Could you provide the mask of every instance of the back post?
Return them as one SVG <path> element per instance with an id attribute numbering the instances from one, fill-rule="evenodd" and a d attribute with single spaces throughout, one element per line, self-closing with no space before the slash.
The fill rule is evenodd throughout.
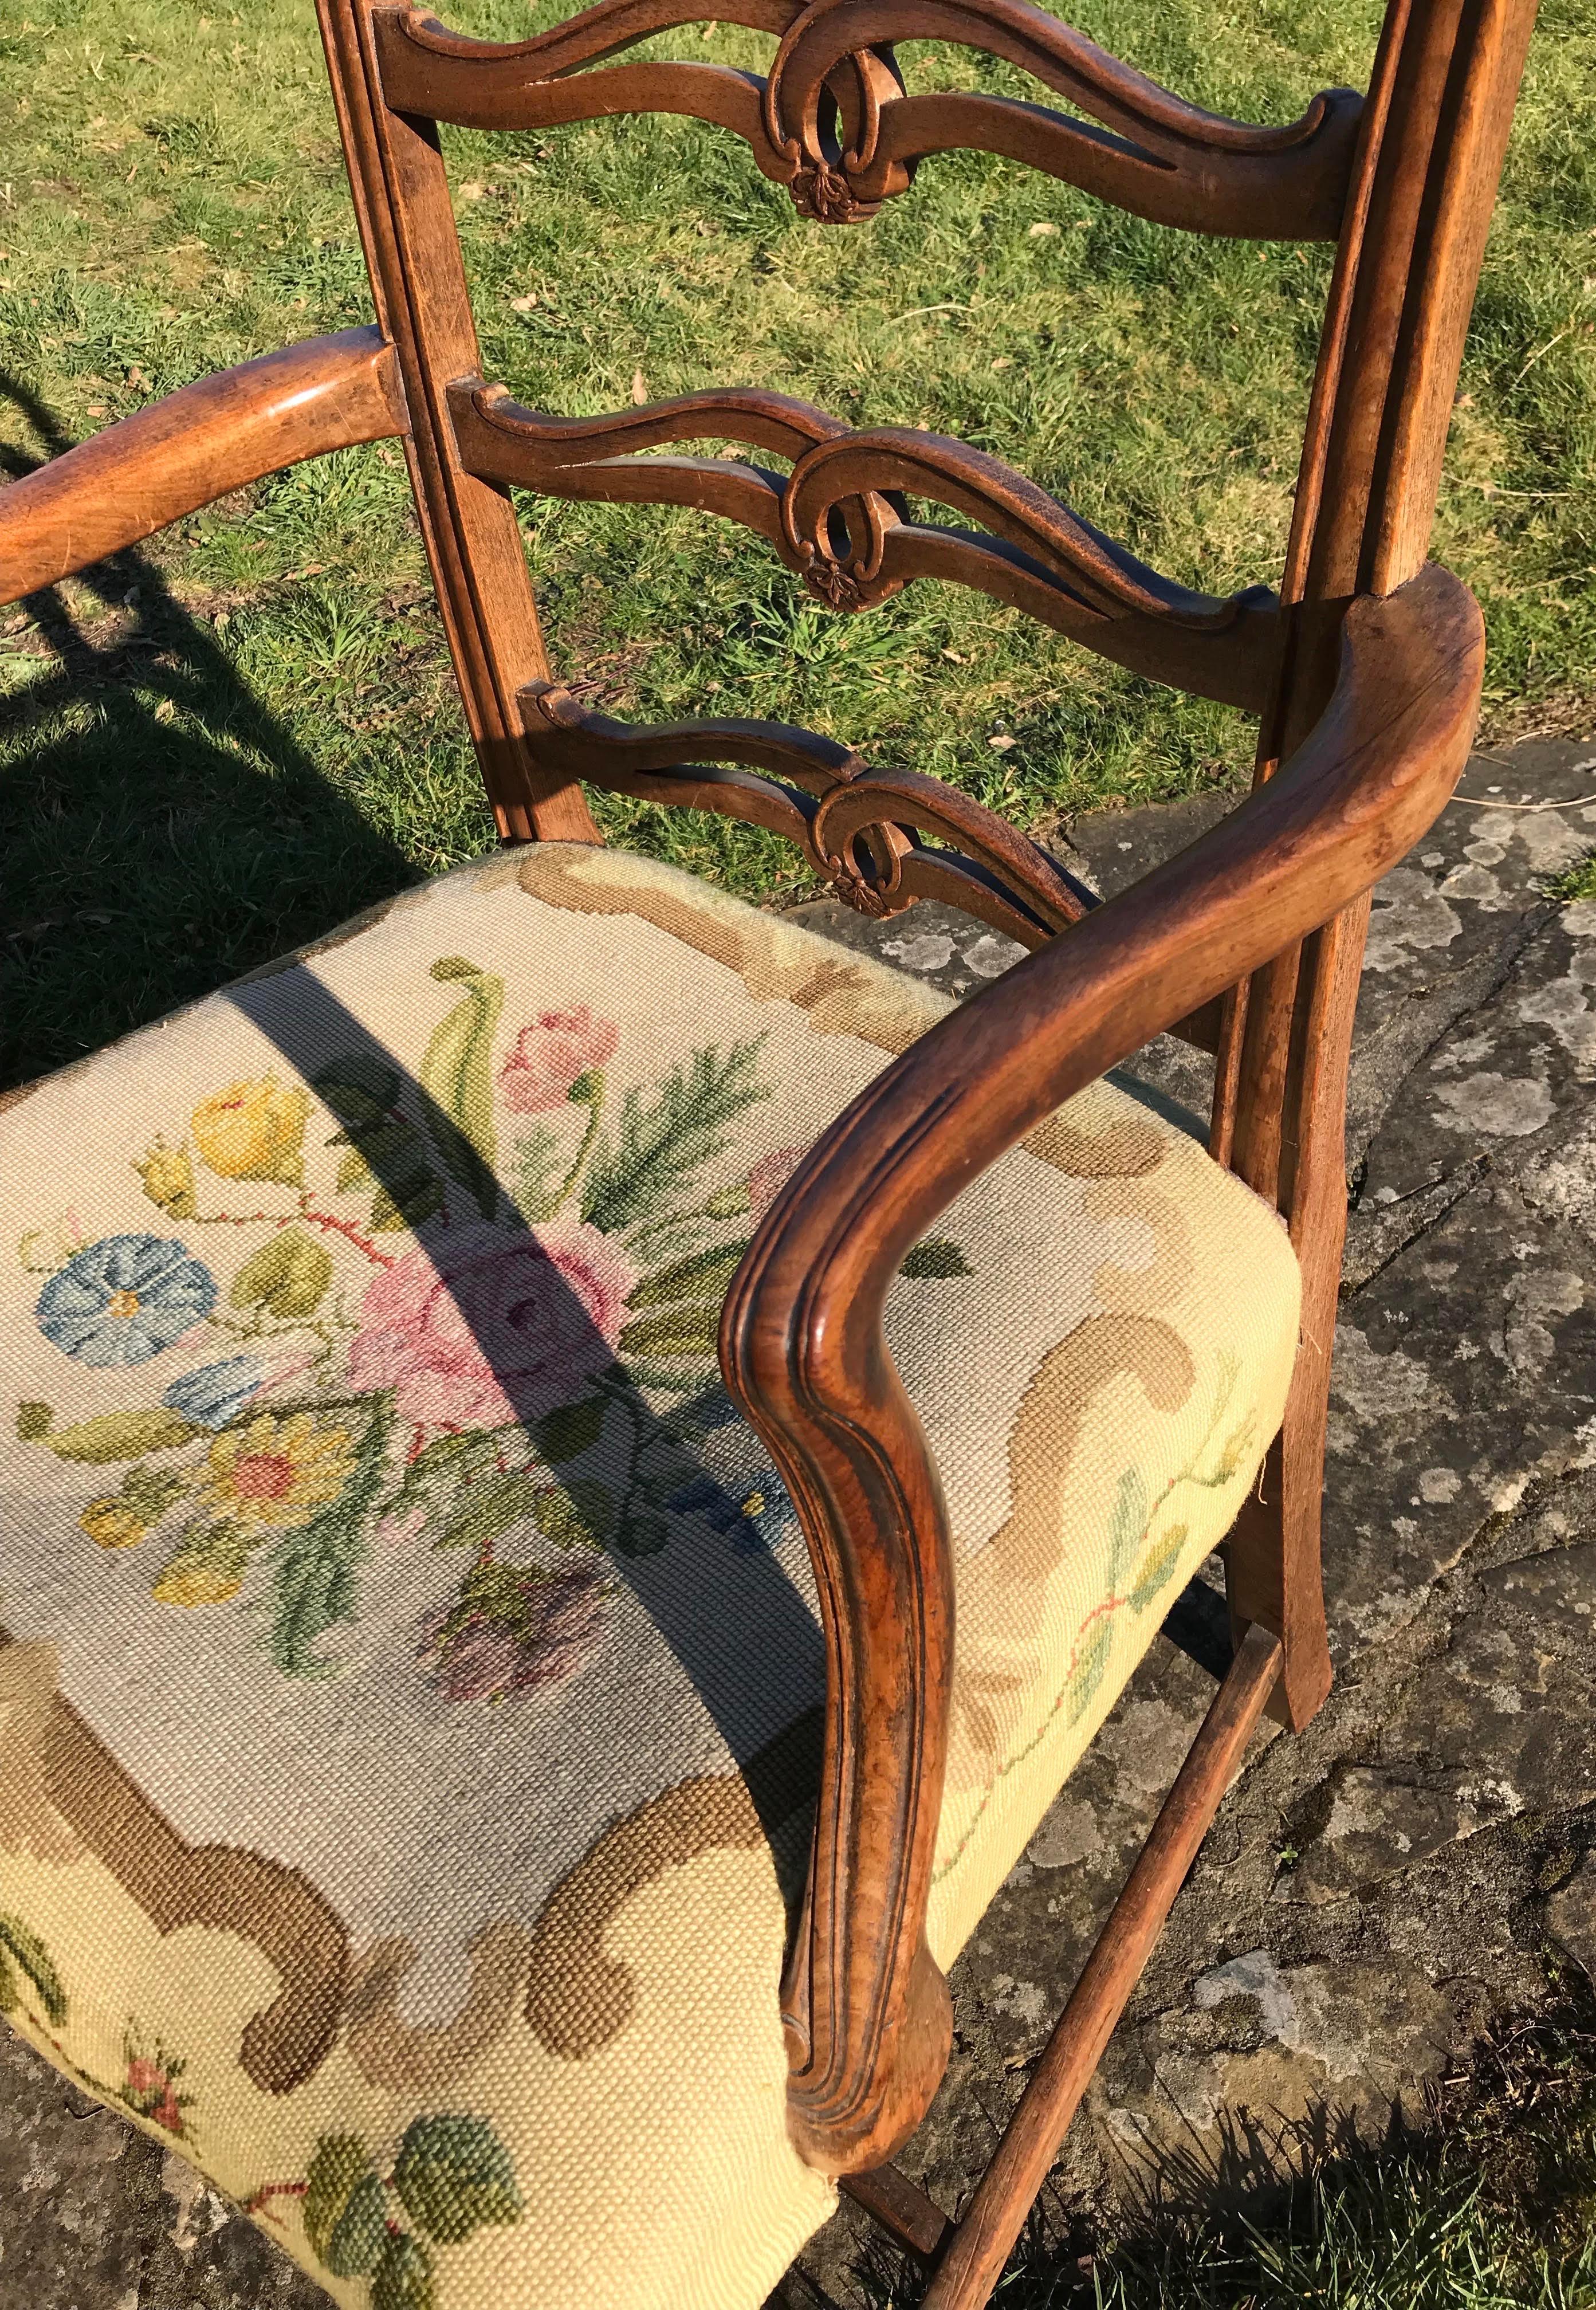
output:
<path id="1" fill-rule="evenodd" d="M 1265 781 L 1317 720 L 1333 687 L 1345 610 L 1356 594 L 1386 595 L 1414 575 L 1426 560 L 1466 331 L 1534 14 L 1536 0 L 1393 0 L 1376 58 L 1320 350 L 1281 593 L 1287 624 L 1277 687 L 1261 729 L 1256 781 Z M 1320 1562 L 1320 1523 L 1330 1370 L 1346 1221 L 1345 1099 L 1352 1031 L 1369 909 L 1366 897 L 1232 992 L 1221 1032 L 1211 1150 L 1286 1216 L 1303 1272 L 1302 1339 L 1282 1431 L 1228 1543 L 1227 1584 L 1235 1632 L 1255 1621 L 1283 1637 L 1285 1667 L 1272 1708 L 1295 1730 L 1315 1713 L 1331 1684 Z"/>
<path id="2" fill-rule="evenodd" d="M 343 146 L 379 325 L 395 346 L 411 422 L 406 448 L 416 506 L 468 725 L 501 838 L 601 840 L 577 780 L 539 759 L 527 732 L 520 692 L 550 677 L 525 552 L 508 490 L 470 475 L 459 463 L 445 397 L 451 380 L 479 376 L 482 364 L 436 124 L 393 113 L 385 104 L 372 52 L 372 0 L 316 0 Z"/>

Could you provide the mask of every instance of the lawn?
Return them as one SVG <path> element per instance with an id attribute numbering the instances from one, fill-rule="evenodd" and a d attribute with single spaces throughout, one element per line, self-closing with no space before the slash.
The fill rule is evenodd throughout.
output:
<path id="1" fill-rule="evenodd" d="M 582 413 L 726 380 L 784 386 L 859 421 L 904 421 L 963 434 L 1019 465 L 1175 576 L 1220 590 L 1278 572 L 1329 252 L 1203 241 L 1118 215 L 1047 179 L 976 154 L 928 161 L 913 193 L 862 230 L 806 226 L 733 140 L 700 124 L 665 119 L 573 126 L 540 139 L 449 135 L 450 158 L 490 370 L 527 400 Z M 354 450 L 259 486 L 0 621 L 0 733 L 8 1077 L 30 1075 L 233 975 L 492 838 L 454 699 L 395 449 Z M 247 0 L 209 14 L 165 0 L 12 0 L 0 36 L 0 460 L 13 473 L 207 370 L 369 313 L 308 0 Z M 811 722 L 881 760 L 932 769 L 1044 832 L 1090 806 L 1175 795 L 1244 775 L 1251 742 L 1243 718 L 1114 669 L 977 596 L 924 584 L 867 618 L 838 621 L 808 604 L 761 543 L 687 511 L 568 506 L 526 498 L 520 504 L 557 669 L 622 716 L 729 711 Z M 1488 710 L 1497 734 L 1596 715 L 1592 445 L 1596 433 L 1596 158 L 1585 122 L 1596 52 L 1596 0 L 1546 0 L 1458 404 L 1437 550 L 1481 593 L 1492 632 Z M 1378 22 L 1375 0 L 1087 0 L 1083 28 L 1180 90 L 1225 111 L 1283 119 L 1318 86 L 1364 78 Z M 781 899 L 802 888 L 794 855 L 758 831 L 619 802 L 603 810 L 611 829 L 750 894 Z M 1019 91 L 1019 76 L 964 51 L 908 50 L 912 76 Z M 654 46 L 755 64 L 770 44 L 740 31 L 688 30 Z M 472 0 L 453 21 L 506 35 L 559 12 Z"/>

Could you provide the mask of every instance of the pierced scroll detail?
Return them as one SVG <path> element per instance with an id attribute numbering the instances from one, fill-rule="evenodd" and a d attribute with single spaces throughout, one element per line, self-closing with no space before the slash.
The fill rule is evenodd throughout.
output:
<path id="1" fill-rule="evenodd" d="M 1296 122 L 1271 127 L 1211 115 L 1166 91 L 1027 0 L 603 0 L 530 41 L 492 44 L 455 34 L 419 9 L 378 9 L 373 18 L 384 95 L 394 109 L 479 128 L 527 128 L 625 113 L 674 112 L 719 124 L 744 139 L 763 174 L 788 189 L 801 213 L 828 224 L 861 222 L 910 186 L 919 160 L 942 151 L 975 148 L 1009 156 L 1155 221 L 1247 239 L 1335 239 L 1347 195 L 1361 99 L 1346 89 L 1321 92 Z M 1016 65 L 1090 118 L 980 92 L 907 92 L 893 56 L 894 42 L 926 39 L 968 46 Z M 691 22 L 733 23 L 775 35 L 778 48 L 768 79 L 718 65 L 670 62 L 598 65 L 653 34 Z"/>
<path id="2" fill-rule="evenodd" d="M 894 426 L 856 430 L 802 401 L 750 387 L 707 392 L 586 420 L 557 417 L 516 404 L 502 387 L 470 380 L 450 386 L 448 396 L 462 465 L 478 477 L 566 498 L 690 505 L 741 523 L 764 535 L 818 601 L 849 613 L 876 606 L 919 576 L 950 579 L 976 587 L 1140 672 L 1258 713 L 1268 695 L 1279 644 L 1278 602 L 1262 586 L 1224 598 L 1203 595 L 1163 578 L 1030 481 L 985 453 L 951 439 Z M 792 459 L 788 476 L 735 459 L 642 456 L 657 447 L 720 436 Z M 980 521 L 985 534 L 927 525 L 910 519 L 906 497 L 932 500 Z"/>
<path id="3" fill-rule="evenodd" d="M 715 810 L 781 833 L 797 845 L 819 879 L 830 882 L 846 905 L 872 917 L 895 916 L 923 897 L 939 897 L 1029 947 L 1037 947 L 1097 904 L 1094 895 L 1044 849 L 986 808 L 933 778 L 908 770 L 870 770 L 856 753 L 810 732 L 768 722 L 722 720 L 634 727 L 585 709 L 562 688 L 537 684 L 524 693 L 536 750 L 551 767 L 606 789 L 655 802 Z"/>

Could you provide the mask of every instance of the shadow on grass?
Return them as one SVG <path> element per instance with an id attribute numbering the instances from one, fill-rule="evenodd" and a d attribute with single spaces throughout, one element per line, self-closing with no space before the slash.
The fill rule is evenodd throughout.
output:
<path id="1" fill-rule="evenodd" d="M 117 622 L 103 637 L 52 588 L 0 614 L 0 634 L 24 609 L 48 651 L 44 669 L 0 698 L 0 1087 L 31 1079 L 209 991 L 416 881 L 415 866 L 326 778 L 282 720 L 249 690 L 210 630 L 176 600 L 163 573 L 138 549 L 128 549 L 78 576 Z M 16 377 L 0 369 L 0 394 L 33 426 L 49 457 L 74 446 L 52 412 Z M 0 447 L 0 472 L 15 480 L 42 461 Z"/>
<path id="2" fill-rule="evenodd" d="M 1292 2119 L 1264 2111 L 1233 2112 L 1134 2179 L 1120 2174 L 1117 2213 L 1093 2220 L 1050 2192 L 993 2297 L 995 2310 L 1592 2310 L 1596 2303 L 1596 1991 L 1565 1975 L 1561 1994 L 1544 2011 L 1487 2036 L 1466 2064 L 1410 2110 L 1393 2109 L 1377 2136 L 1331 2101 Z M 858 2271 L 859 2297 L 878 2310 L 913 2310 L 925 2282 L 912 2264 L 872 2243 Z M 794 2273 L 770 2310 L 844 2310 L 823 2288 Z"/>

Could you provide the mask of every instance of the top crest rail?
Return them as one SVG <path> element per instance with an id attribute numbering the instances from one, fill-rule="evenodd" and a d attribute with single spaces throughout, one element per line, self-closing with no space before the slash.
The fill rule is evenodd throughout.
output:
<path id="1" fill-rule="evenodd" d="M 776 0 L 599 0 L 599 4 L 530 40 L 500 45 L 455 33 L 420 9 L 377 9 L 372 20 L 384 101 L 395 111 L 481 129 L 528 129 L 614 115 L 670 111 L 718 124 L 743 138 L 766 177 L 787 188 L 801 213 L 828 222 L 861 221 L 909 187 L 918 161 L 936 152 L 969 148 L 1010 156 L 1152 221 L 1238 239 L 1335 239 L 1345 208 L 1363 100 L 1349 89 L 1321 91 L 1297 121 L 1277 127 L 1236 122 L 1187 104 L 1027 0 L 816 0 L 795 9 Z M 1093 118 L 1085 122 L 1044 106 L 978 91 L 906 92 L 891 44 L 925 39 L 973 48 L 1018 65 Z M 645 62 L 586 70 L 661 32 L 691 22 L 733 24 L 775 35 L 779 46 L 768 78 L 706 63 Z"/>

